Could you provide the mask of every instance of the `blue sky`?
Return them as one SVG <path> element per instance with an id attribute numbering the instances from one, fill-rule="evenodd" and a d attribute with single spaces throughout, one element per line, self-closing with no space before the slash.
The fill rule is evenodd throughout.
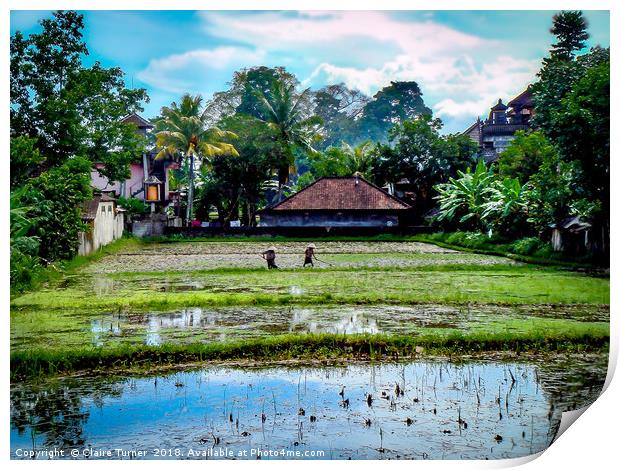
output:
<path id="1" fill-rule="evenodd" d="M 84 11 L 85 21 L 84 35 L 90 54 L 84 61 L 89 64 L 97 60 L 106 66 L 120 66 L 126 73 L 127 84 L 146 88 L 151 98 L 144 114 L 149 117 L 157 114 L 161 106 L 178 99 L 183 92 L 200 93 L 207 98 L 214 92 L 225 89 L 235 70 L 256 65 L 283 66 L 296 75 L 303 85 L 315 89 L 327 84 L 342 82 L 371 95 L 393 80 L 416 80 L 420 85 L 426 102 L 445 123 L 444 132 L 456 132 L 464 129 L 479 115 L 485 115 L 498 98 L 511 99 L 532 81 L 553 40 L 549 30 L 553 11 L 332 11 L 328 12 L 260 11 Z M 605 11 L 585 11 L 591 37 L 588 45 L 610 46 L 609 13 Z M 38 21 L 52 13 L 39 11 L 12 11 L 11 16 L 11 33 L 19 29 L 26 34 L 39 30 Z"/>

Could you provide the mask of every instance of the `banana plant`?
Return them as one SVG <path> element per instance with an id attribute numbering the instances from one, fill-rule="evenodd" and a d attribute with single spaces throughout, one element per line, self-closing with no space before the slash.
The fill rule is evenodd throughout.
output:
<path id="1" fill-rule="evenodd" d="M 466 172 L 458 170 L 456 178 L 452 177 L 447 183 L 434 186 L 439 195 L 434 198 L 439 201 L 439 211 L 438 220 L 452 221 L 458 218 L 458 222 L 462 224 L 468 223 L 472 224 L 478 228 L 482 228 L 483 218 L 487 203 L 493 193 L 495 181 L 495 176 L 491 168 L 487 169 L 484 161 L 480 159 L 473 172 L 469 167 Z"/>

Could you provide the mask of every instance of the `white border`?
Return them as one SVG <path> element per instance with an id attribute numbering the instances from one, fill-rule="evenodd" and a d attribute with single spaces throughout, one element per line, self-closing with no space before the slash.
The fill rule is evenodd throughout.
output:
<path id="1" fill-rule="evenodd" d="M 557 10 L 566 9 L 611 10 L 612 76 L 618 77 L 618 57 L 616 53 L 619 9 L 615 2 L 599 0 L 580 1 L 570 0 L 523 0 L 518 2 L 476 1 L 441 0 L 436 2 L 393 0 L 374 1 L 358 0 L 317 0 L 313 1 L 281 0 L 246 1 L 241 0 L 219 1 L 176 0 L 172 2 L 156 2 L 152 0 L 81 0 L 4 0 L 0 6 L 2 13 L 1 22 L 4 39 L 2 45 L 1 78 L 4 92 L 2 96 L 2 124 L 1 131 L 3 146 L 2 168 L 0 172 L 0 183 L 5 190 L 0 202 L 4 216 L 0 220 L 3 235 L 8 237 L 9 139 L 9 70 L 9 10 L 49 10 L 56 9 L 101 10 L 113 9 L 124 10 L 224 10 L 265 9 L 269 10 L 290 9 L 315 10 Z M 389 464 L 397 466 L 422 466 L 426 468 L 504 468 L 530 462 L 528 468 L 546 470 L 550 466 L 570 469 L 597 468 L 610 468 L 617 459 L 616 449 L 618 442 L 616 435 L 619 412 L 620 385 L 617 380 L 611 381 L 618 355 L 618 323 L 613 312 L 610 360 L 611 367 L 607 382 L 608 389 L 579 419 L 577 425 L 573 426 L 538 458 L 529 457 L 521 459 L 497 461 L 394 461 Z M 9 443 L 9 343 L 8 244 L 5 239 L 0 248 L 0 255 L 4 269 L 0 275 L 5 291 L 2 314 L 5 321 L 1 323 L 4 351 L 2 366 L 2 392 L 3 400 L 0 437 L 3 443 Z M 74 468 L 81 463 L 56 461 L 45 464 L 38 462 L 8 461 L 9 466 L 17 468 L 39 468 L 42 464 L 48 468 Z M 252 461 L 204 462 L 183 462 L 183 466 L 218 466 L 240 468 L 252 466 Z M 617 216 L 618 188 L 613 184 L 611 190 L 612 210 L 611 230 L 614 235 L 618 230 Z M 162 468 L 179 464 L 164 461 L 152 462 L 119 462 L 112 463 L 119 466 L 134 465 Z M 253 465 L 285 468 L 291 462 L 257 462 Z M 311 468 L 317 463 L 297 460 L 293 465 L 299 468 Z M 615 266 L 618 260 L 617 251 L 613 242 L 611 248 L 611 265 Z M 111 462 L 92 462 L 88 464 L 96 468 L 109 468 Z M 372 461 L 355 461 L 356 469 L 376 464 Z M 616 87 L 612 87 L 612 110 L 617 110 Z M 2 460 L 9 460 L 9 445 L 3 445 Z M 617 296 L 611 291 L 611 311 L 615 312 Z M 615 154 L 617 138 L 612 138 L 611 156 Z M 611 277 L 611 285 L 615 285 L 615 270 Z M 334 466 L 333 462 L 323 462 L 319 465 Z M 336 465 L 347 465 L 347 461 L 337 461 Z"/>

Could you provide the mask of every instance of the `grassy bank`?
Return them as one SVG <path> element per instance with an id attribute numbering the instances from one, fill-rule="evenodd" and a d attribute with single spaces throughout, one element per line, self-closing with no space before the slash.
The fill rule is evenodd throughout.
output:
<path id="1" fill-rule="evenodd" d="M 474 253 L 497 256 L 504 256 L 518 261 L 547 266 L 560 266 L 573 269 L 598 270 L 602 268 L 595 264 L 590 256 L 574 257 L 568 256 L 560 252 L 553 251 L 549 243 L 533 237 L 512 241 L 506 241 L 495 238 L 490 238 L 481 233 L 459 232 L 448 233 L 438 232 L 434 233 L 413 235 L 410 240 L 427 243 L 431 243 L 441 247 Z"/>
<path id="2" fill-rule="evenodd" d="M 169 344 L 158 346 L 137 345 L 133 346 L 124 345 L 110 348 L 54 349 L 41 349 L 13 352 L 10 359 L 11 379 L 68 373 L 84 370 L 120 369 L 132 367 L 147 368 L 151 366 L 192 362 L 248 359 L 257 360 L 310 359 L 326 359 L 342 358 L 373 359 L 405 357 L 420 354 L 469 354 L 479 352 L 510 351 L 514 353 L 600 350 L 608 347 L 608 331 L 596 325 L 583 324 L 579 328 L 555 334 L 547 331 L 534 331 L 518 334 L 508 332 L 495 334 L 481 333 L 464 334 L 454 332 L 447 335 L 406 336 L 396 335 L 343 335 L 323 334 L 301 335 L 281 335 L 251 340 L 207 343 Z"/>

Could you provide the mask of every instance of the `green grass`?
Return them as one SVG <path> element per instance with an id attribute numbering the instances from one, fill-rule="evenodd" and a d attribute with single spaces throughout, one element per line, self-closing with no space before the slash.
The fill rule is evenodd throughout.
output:
<path id="1" fill-rule="evenodd" d="M 264 270 L 229 270 L 196 274 L 127 276 L 116 275 L 116 279 L 125 279 L 111 293 L 97 295 L 87 286 L 76 285 L 62 289 L 41 290 L 12 299 L 12 308 L 33 308 L 72 309 L 89 308 L 112 309 L 129 307 L 134 308 L 173 308 L 195 306 L 351 304 L 480 303 L 509 304 L 609 304 L 609 280 L 577 273 L 522 268 L 488 269 L 482 268 L 476 270 L 444 271 L 439 269 L 430 271 L 410 269 L 390 270 L 297 270 L 268 271 Z M 161 292 L 169 287 L 176 279 L 181 286 L 193 281 L 200 282 L 203 289 L 181 292 Z"/>
<path id="2" fill-rule="evenodd" d="M 331 334 L 283 335 L 240 341 L 183 344 L 167 344 L 160 346 L 138 346 L 120 345 L 114 348 L 42 349 L 12 352 L 10 361 L 11 379 L 67 373 L 83 370 L 118 369 L 133 367 L 147 368 L 158 365 L 175 365 L 188 362 L 241 359 L 258 360 L 359 358 L 376 360 L 415 355 L 417 347 L 423 347 L 426 354 L 444 354 L 457 355 L 488 351 L 509 351 L 513 353 L 598 350 L 608 347 L 608 330 L 600 325 L 585 323 L 566 331 L 558 332 L 537 330 L 519 334 L 511 332 L 492 334 L 482 332 L 466 334 L 459 332 L 438 335 L 414 336 L 382 335 L 335 335 Z"/>
<path id="3" fill-rule="evenodd" d="M 318 306 L 312 309 L 306 306 L 293 309 L 279 307 L 273 308 L 235 307 L 200 312 L 204 316 L 212 316 L 215 320 L 207 325 L 194 326 L 170 323 L 168 312 L 151 312 L 146 316 L 138 311 L 107 312 L 80 310 L 56 310 L 12 311 L 11 316 L 11 338 L 13 351 L 45 348 L 82 348 L 96 343 L 107 349 L 121 344 L 142 345 L 153 334 L 152 323 L 160 325 L 155 332 L 163 344 L 222 341 L 223 334 L 226 341 L 269 337 L 294 331 L 304 335 L 311 327 L 315 332 L 330 331 L 334 326 L 349 322 L 362 328 L 372 323 L 380 334 L 424 336 L 440 336 L 457 332 L 495 335 L 509 333 L 520 335 L 536 332 L 550 332 L 556 335 L 569 335 L 584 323 L 590 328 L 608 329 L 608 313 L 604 307 L 579 305 L 569 310 L 565 308 L 531 307 L 466 306 L 446 308 L 446 306 L 421 305 L 411 309 L 391 308 L 387 306 L 378 306 L 368 309 Z M 355 322 L 348 318 L 356 314 Z M 93 332 L 95 322 L 99 327 Z"/>

